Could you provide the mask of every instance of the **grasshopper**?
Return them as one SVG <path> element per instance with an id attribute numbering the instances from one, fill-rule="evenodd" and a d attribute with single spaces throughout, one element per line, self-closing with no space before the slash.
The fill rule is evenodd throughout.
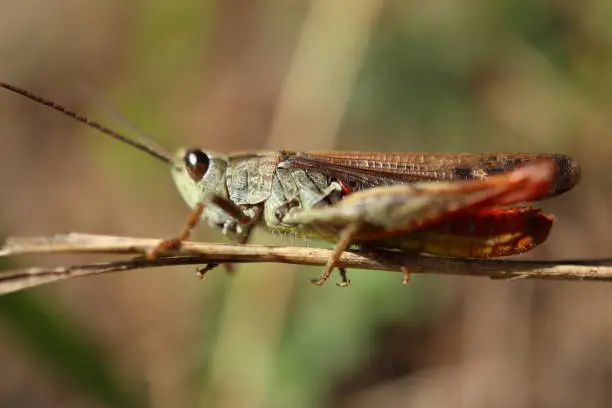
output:
<path id="1" fill-rule="evenodd" d="M 253 227 L 260 225 L 270 230 L 339 242 L 320 278 L 312 282 L 320 286 L 327 280 L 341 253 L 354 242 L 372 249 L 390 249 L 447 256 L 472 257 L 490 257 L 511 255 L 527 251 L 545 240 L 552 225 L 552 218 L 531 207 L 495 208 L 556 196 L 573 188 L 580 180 L 581 168 L 570 156 L 556 154 L 514 153 L 468 154 L 344 152 L 310 152 L 278 151 L 225 154 L 193 148 L 179 150 L 173 156 L 161 149 L 127 137 L 60 105 L 4 82 L 0 82 L 1 87 L 47 106 L 144 152 L 168 165 L 179 192 L 192 211 L 184 229 L 175 238 L 164 240 L 147 254 L 152 259 L 162 252 L 178 248 L 200 221 L 220 230 L 235 243 L 247 243 Z M 341 268 L 342 287 L 349 283 Z"/>

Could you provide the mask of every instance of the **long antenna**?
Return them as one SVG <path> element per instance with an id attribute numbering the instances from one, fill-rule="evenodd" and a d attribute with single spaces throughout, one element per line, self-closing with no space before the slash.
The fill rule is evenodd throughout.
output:
<path id="1" fill-rule="evenodd" d="M 122 142 L 132 146 L 166 163 L 171 164 L 172 162 L 170 155 L 162 151 L 146 145 L 145 144 L 121 134 L 101 124 L 65 107 L 54 102 L 41 97 L 28 91 L 4 82 L 0 81 L 0 87 L 4 88 L 66 115 L 84 124 L 105 134 Z"/>

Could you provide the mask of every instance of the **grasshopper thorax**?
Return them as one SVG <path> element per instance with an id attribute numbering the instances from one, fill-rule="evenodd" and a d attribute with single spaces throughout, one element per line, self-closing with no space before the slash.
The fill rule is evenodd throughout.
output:
<path id="1" fill-rule="evenodd" d="M 194 208 L 199 203 L 207 202 L 207 196 L 219 196 L 224 198 L 228 198 L 228 192 L 226 184 L 226 179 L 227 159 L 224 155 L 208 151 L 203 151 L 199 149 L 180 149 L 174 156 L 171 168 L 172 177 L 182 197 L 190 208 Z M 212 207 L 206 207 L 202 218 L 208 218 L 213 224 L 220 224 L 228 219 L 227 214 Z"/>

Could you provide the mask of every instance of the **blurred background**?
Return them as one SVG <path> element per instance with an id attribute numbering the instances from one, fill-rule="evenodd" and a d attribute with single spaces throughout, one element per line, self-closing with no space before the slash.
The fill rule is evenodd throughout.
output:
<path id="1" fill-rule="evenodd" d="M 572 155 L 583 164 L 584 182 L 570 193 L 541 204 L 559 220 L 547 243 L 519 259 L 591 258 L 612 255 L 609 163 L 612 151 L 612 3 L 606 1 L 448 0 L 409 1 L 253 0 L 102 1 L 90 0 L 0 0 L 0 78 L 73 108 L 120 131 L 137 134 L 131 125 L 171 149 L 190 145 L 223 152 L 252 149 L 321 149 L 465 152 L 510 151 L 558 152 Z M 612 289 L 609 285 L 577 282 L 510 282 L 443 276 L 415 276 L 407 287 L 400 284 L 400 274 L 351 270 L 352 286 L 343 290 L 330 283 L 319 289 L 309 284 L 320 268 L 264 264 L 241 267 L 235 278 L 216 271 L 204 282 L 196 280 L 193 267 L 138 271 L 63 282 L 0 298 L 0 406 L 5 407 L 450 407 L 609 407 L 612 403 Z M 2 91 L 0 95 L 0 186 L 3 198 L 0 210 L 1 235 L 43 235 L 73 231 L 159 238 L 171 236 L 181 228 L 188 213 L 163 164 L 21 97 Z M 2 260 L 3 269 L 39 263 L 62 264 L 93 260 L 86 257 L 25 258 Z M 259 233 L 253 242 L 319 246 L 294 238 L 282 239 Z M 200 227 L 196 239 L 223 241 L 219 234 Z"/>

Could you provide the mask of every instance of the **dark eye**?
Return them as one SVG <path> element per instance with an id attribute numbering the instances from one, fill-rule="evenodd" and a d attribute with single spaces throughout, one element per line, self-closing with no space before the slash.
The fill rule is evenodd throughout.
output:
<path id="1" fill-rule="evenodd" d="M 208 156 L 205 153 L 198 149 L 193 149 L 187 151 L 184 156 L 183 160 L 187 171 L 190 177 L 196 182 L 200 181 L 204 176 L 209 168 L 210 160 Z"/>

